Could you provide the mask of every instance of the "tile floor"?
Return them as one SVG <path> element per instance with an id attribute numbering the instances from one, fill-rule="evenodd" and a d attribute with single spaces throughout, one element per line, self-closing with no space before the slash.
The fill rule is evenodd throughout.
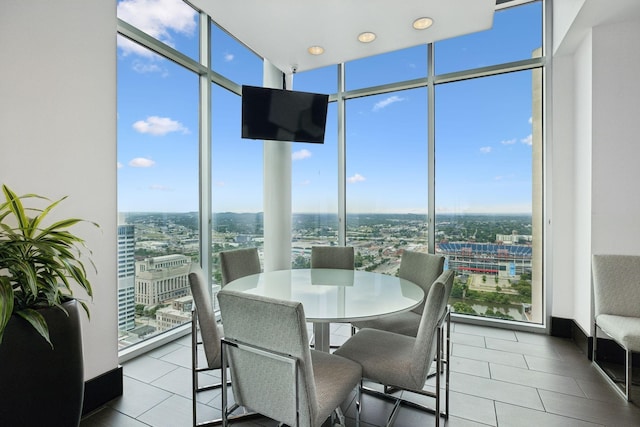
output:
<path id="1" fill-rule="evenodd" d="M 640 407 L 626 402 L 605 381 L 573 342 L 543 335 L 455 323 L 452 326 L 452 341 L 450 415 L 445 426 L 563 426 L 640 426 Z M 80 427 L 123 426 L 185 427 L 191 425 L 190 337 L 187 336 L 124 364 L 124 395 L 84 418 Z M 361 427 L 384 426 L 393 404 L 364 393 L 362 401 Z M 408 407 L 402 407 L 395 423 L 397 427 L 433 426 L 434 416 Z M 219 418 L 220 414 L 220 391 L 208 391 L 199 396 L 199 416 L 203 419 Z M 332 343 L 347 339 L 350 332 L 348 325 L 334 325 L 332 333 Z M 353 426 L 353 398 L 343 404 L 348 426 Z M 244 422 L 241 426 L 276 426 L 271 420 L 258 419 Z M 405 393 L 405 398 L 427 399 Z"/>

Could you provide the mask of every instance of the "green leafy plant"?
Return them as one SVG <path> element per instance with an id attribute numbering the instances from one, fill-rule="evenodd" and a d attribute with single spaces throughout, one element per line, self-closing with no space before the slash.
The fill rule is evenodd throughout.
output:
<path id="1" fill-rule="evenodd" d="M 71 233 L 68 229 L 80 222 L 88 222 L 98 228 L 96 223 L 75 218 L 60 220 L 45 226 L 44 221 L 50 213 L 65 197 L 53 202 L 46 198 L 35 194 L 17 195 L 4 184 L 2 188 L 5 201 L 0 204 L 0 344 L 5 329 L 12 315 L 16 314 L 26 320 L 51 345 L 48 327 L 42 315 L 37 310 L 41 308 L 56 307 L 64 311 L 62 304 L 74 298 L 72 287 L 74 283 L 83 289 L 90 298 L 93 294 L 83 261 L 83 255 L 91 256 L 91 252 L 87 248 L 83 239 Z M 22 202 L 28 199 L 38 199 L 46 201 L 47 206 L 42 209 L 24 206 Z M 89 315 L 87 303 L 78 299 L 85 312 Z M 93 262 L 88 258 L 94 268 Z"/>

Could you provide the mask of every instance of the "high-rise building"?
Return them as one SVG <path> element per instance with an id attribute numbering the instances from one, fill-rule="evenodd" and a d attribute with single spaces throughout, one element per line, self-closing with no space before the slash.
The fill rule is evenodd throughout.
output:
<path id="1" fill-rule="evenodd" d="M 119 330 L 129 331 L 135 327 L 135 259 L 134 255 L 135 247 L 135 233 L 133 225 L 118 225 L 118 326 Z"/>
<path id="2" fill-rule="evenodd" d="M 178 254 L 168 255 L 148 258 L 142 261 L 136 261 L 135 296 L 135 300 L 136 304 L 142 304 L 146 306 L 154 306 L 170 300 L 186 296 L 190 294 L 190 289 L 188 279 L 191 261 L 187 256 Z"/>

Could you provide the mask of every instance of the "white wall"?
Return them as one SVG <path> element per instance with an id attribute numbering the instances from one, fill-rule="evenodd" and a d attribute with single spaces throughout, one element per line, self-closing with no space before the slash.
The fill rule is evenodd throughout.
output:
<path id="1" fill-rule="evenodd" d="M 553 140 L 548 147 L 551 151 L 552 166 L 551 203 L 552 208 L 551 223 L 551 248 L 552 259 L 551 286 L 546 287 L 552 292 L 552 316 L 562 318 L 573 318 L 573 306 L 574 294 L 573 290 L 574 276 L 573 272 L 574 256 L 573 248 L 574 236 L 574 206 L 573 199 L 574 151 L 572 146 L 574 138 L 574 114 L 573 101 L 574 87 L 572 83 L 574 70 L 572 57 L 554 57 L 553 66 Z"/>
<path id="2" fill-rule="evenodd" d="M 59 207 L 57 217 L 79 217 L 100 223 L 101 231 L 84 225 L 76 229 L 92 250 L 98 273 L 89 275 L 95 291 L 91 305 L 91 321 L 83 324 L 85 375 L 87 380 L 117 367 L 117 299 L 116 154 L 116 27 L 115 0 L 88 1 L 84 0 L 1 0 L 0 5 L 0 127 L 0 180 L 19 193 L 33 192 L 53 198 L 69 196 Z"/>
<path id="3" fill-rule="evenodd" d="M 593 33 L 593 195 L 592 218 L 592 244 L 594 253 L 640 254 L 640 193 L 637 188 L 640 178 L 640 81 L 638 76 L 640 72 L 640 51 L 632 46 L 640 39 L 640 20 L 614 25 L 595 27 Z"/>
<path id="4" fill-rule="evenodd" d="M 640 156 L 640 143 L 638 143 L 640 107 L 640 83 L 637 76 L 640 65 L 640 51 L 629 47 L 631 42 L 640 39 L 640 20 L 633 18 L 628 22 L 600 25 L 590 28 L 569 55 L 554 57 L 553 68 L 554 85 L 553 138 L 551 148 L 553 152 L 553 232 L 552 236 L 553 260 L 552 284 L 553 300 L 553 316 L 574 319 L 586 333 L 591 333 L 592 298 L 591 293 L 591 253 L 640 254 L 640 194 L 636 189 L 640 174 L 637 160 Z"/>
<path id="5" fill-rule="evenodd" d="M 592 51 L 592 38 L 590 32 L 579 46 L 574 57 L 574 73 L 573 77 L 574 97 L 574 135 L 575 139 L 573 144 L 574 158 L 573 193 L 574 213 L 574 238 L 573 243 L 574 263 L 573 267 L 574 291 L 574 313 L 573 317 L 587 334 L 590 330 L 591 297 L 590 289 L 591 224 L 592 182 L 591 166 L 592 162 Z"/>

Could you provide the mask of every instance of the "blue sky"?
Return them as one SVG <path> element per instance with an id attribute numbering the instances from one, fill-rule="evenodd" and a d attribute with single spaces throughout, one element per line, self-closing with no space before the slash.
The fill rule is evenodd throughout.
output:
<path id="1" fill-rule="evenodd" d="M 531 211 L 531 70 L 436 86 L 436 208 L 438 212 L 468 212 L 527 213 Z M 119 36 L 118 45 L 118 211 L 152 211 L 182 212 L 198 210 L 198 77 Z M 421 88 L 347 101 L 347 208 L 349 212 L 427 212 L 427 89 Z M 262 212 L 262 142 L 240 139 L 240 98 L 219 87 L 213 87 L 212 178 L 214 212 Z M 438 74 L 530 58 L 533 50 L 541 45 L 540 2 L 495 13 L 493 30 L 439 42 L 435 46 L 435 67 Z M 337 212 L 337 107 L 330 104 L 325 145 L 292 143 L 293 168 L 292 195 L 294 212 Z M 198 23 L 195 13 L 178 0 L 127 0 L 118 2 L 118 16 L 196 60 Z M 426 46 L 420 46 L 346 64 L 347 90 L 423 77 L 426 73 Z M 219 29 L 213 29 L 213 69 L 239 84 L 262 85 L 262 61 Z M 293 89 L 331 94 L 337 90 L 336 66 L 295 74 Z"/>

